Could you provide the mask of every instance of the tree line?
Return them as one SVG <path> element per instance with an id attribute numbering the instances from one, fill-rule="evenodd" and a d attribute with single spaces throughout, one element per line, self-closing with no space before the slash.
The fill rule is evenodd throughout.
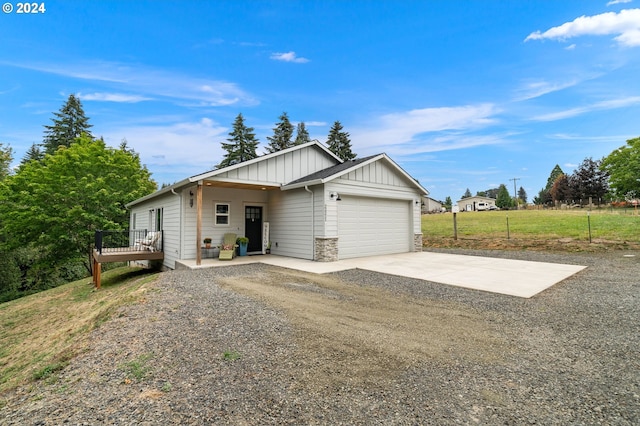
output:
<path id="1" fill-rule="evenodd" d="M 222 168 L 243 162 L 258 157 L 257 150 L 259 142 L 254 132 L 254 128 L 246 125 L 243 116 L 240 112 L 234 121 L 226 143 L 222 141 L 221 146 L 226 153 L 216 168 Z M 311 138 L 304 122 L 299 122 L 296 127 L 296 134 L 294 139 L 294 127 L 289 118 L 287 113 L 283 112 L 273 130 L 273 135 L 267 137 L 268 143 L 266 147 L 267 153 L 272 153 L 310 142 Z M 340 121 L 335 121 L 329 132 L 326 144 L 329 150 L 344 161 L 353 160 L 357 156 L 352 150 L 349 133 L 344 130 Z"/>
<path id="2" fill-rule="evenodd" d="M 93 238 L 96 230 L 129 230 L 129 216 L 126 204 L 155 191 L 157 186 L 138 154 L 127 146 L 125 139 L 118 148 L 107 147 L 102 138 L 96 138 L 91 132 L 92 127 L 79 98 L 72 94 L 53 116 L 50 124 L 45 125 L 42 143 L 33 143 L 24 156 L 16 170 L 12 170 L 13 152 L 11 146 L 0 143 L 0 302 L 12 299 L 53 287 L 66 282 L 84 277 L 91 273 L 91 259 Z M 226 143 L 220 143 L 226 154 L 216 167 L 221 168 L 256 158 L 258 143 L 253 128 L 246 125 L 242 114 L 237 115 Z M 285 111 L 280 117 L 268 139 L 267 154 L 312 141 L 304 122 L 298 122 L 294 138 L 294 127 Z M 340 158 L 346 161 L 356 157 L 352 150 L 348 133 L 337 120 L 331 128 L 327 141 L 328 148 Z"/>
<path id="3" fill-rule="evenodd" d="M 128 230 L 129 216 L 125 205 L 156 190 L 157 186 L 146 167 L 141 162 L 139 156 L 123 141 L 119 148 L 108 147 L 102 138 L 96 138 L 91 133 L 91 125 L 78 98 L 71 94 L 59 112 L 54 113 L 52 124 L 46 125 L 42 144 L 32 145 L 15 171 L 10 169 L 13 158 L 13 149 L 0 143 L 0 302 L 8 300 L 56 286 L 86 276 L 90 273 L 92 243 L 95 230 Z"/>
<path id="4" fill-rule="evenodd" d="M 566 174 L 557 163 L 549 175 L 546 184 L 532 200 L 533 204 L 543 206 L 556 206 L 563 204 L 584 206 L 590 203 L 597 204 L 615 202 L 632 202 L 637 203 L 640 198 L 640 137 L 627 140 L 625 145 L 615 150 L 607 156 L 599 160 L 595 160 L 591 157 L 585 159 L 571 174 Z M 504 209 L 527 204 L 527 193 L 521 185 L 515 197 L 510 194 L 505 183 L 498 186 L 500 187 L 477 192 L 476 195 L 495 199 L 497 207 Z M 443 204 L 450 210 L 452 203 L 451 197 L 447 196 Z M 468 187 L 461 198 L 467 198 L 473 196 Z"/>

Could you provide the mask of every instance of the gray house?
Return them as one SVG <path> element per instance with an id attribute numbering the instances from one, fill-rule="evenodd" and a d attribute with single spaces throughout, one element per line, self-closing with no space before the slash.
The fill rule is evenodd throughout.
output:
<path id="1" fill-rule="evenodd" d="M 195 260 L 199 265 L 203 255 L 209 255 L 203 248 L 204 238 L 211 238 L 214 245 L 222 242 L 224 234 L 232 233 L 249 238 L 248 253 L 261 254 L 269 247 L 272 254 L 319 261 L 329 261 L 364 256 L 417 251 L 421 251 L 422 241 L 420 213 L 422 196 L 429 194 L 421 185 L 385 154 L 381 154 L 344 162 L 318 142 L 310 142 L 235 165 L 190 177 L 129 204 L 131 229 L 146 229 L 150 231 L 163 231 L 164 266 L 173 269 L 179 260 Z"/>

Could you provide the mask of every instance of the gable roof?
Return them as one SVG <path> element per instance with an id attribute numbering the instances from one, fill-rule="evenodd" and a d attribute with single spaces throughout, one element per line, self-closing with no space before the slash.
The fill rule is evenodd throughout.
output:
<path id="1" fill-rule="evenodd" d="M 316 140 L 310 142 L 272 153 L 266 154 L 253 159 L 226 167 L 209 171 L 189 177 L 173 184 L 165 187 L 153 193 L 128 203 L 126 206 L 128 208 L 140 203 L 168 193 L 176 194 L 175 190 L 190 185 L 199 181 L 210 179 L 228 172 L 251 166 L 255 164 L 268 161 L 271 159 L 283 156 L 289 153 L 311 147 L 312 149 L 316 149 L 325 154 L 333 161 L 340 164 L 344 162 L 326 147 Z M 282 183 L 271 183 L 275 186 L 281 187 Z"/>
<path id="2" fill-rule="evenodd" d="M 343 162 L 334 166 L 322 170 L 293 181 L 283 186 L 281 189 L 284 190 L 299 188 L 306 186 L 322 184 L 326 183 L 340 177 L 366 165 L 379 161 L 385 161 L 395 171 L 406 178 L 410 182 L 424 195 L 430 194 L 419 182 L 412 177 L 403 169 L 389 157 L 384 153 L 379 154 Z"/>
<path id="3" fill-rule="evenodd" d="M 253 159 L 222 168 L 213 170 L 187 178 L 191 182 L 195 182 L 206 179 L 240 168 L 249 166 L 253 164 L 268 160 L 272 158 L 284 155 L 290 152 L 303 149 L 309 147 L 314 146 L 320 149 L 332 157 L 338 162 L 342 163 L 342 160 L 327 148 L 321 144 L 316 140 L 304 144 L 298 145 L 282 150 L 257 157 Z"/>

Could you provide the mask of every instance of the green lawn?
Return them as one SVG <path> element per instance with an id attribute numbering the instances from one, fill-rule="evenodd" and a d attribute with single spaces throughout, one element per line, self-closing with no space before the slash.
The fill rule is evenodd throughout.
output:
<path id="1" fill-rule="evenodd" d="M 617 242 L 640 242 L 640 213 L 632 210 L 593 210 L 589 212 L 584 208 L 574 210 L 534 210 L 463 212 L 457 214 L 458 238 L 507 238 L 507 231 L 512 239 L 556 240 L 566 238 L 582 241 L 589 241 L 589 219 L 591 226 L 591 238 Z M 426 238 L 452 238 L 454 233 L 453 228 L 453 213 L 422 215 L 422 232 Z"/>
<path id="2" fill-rule="evenodd" d="M 94 291 L 90 277 L 60 286 L 52 289 L 0 304 L 0 409 L 3 402 L 1 398 L 2 392 L 30 380 L 45 380 L 49 382 L 57 380 L 57 371 L 64 367 L 73 357 L 82 351 L 91 331 L 109 318 L 120 306 L 142 300 L 149 288 L 149 284 L 157 278 L 158 274 L 137 268 L 122 267 L 104 273 L 101 291 Z"/>

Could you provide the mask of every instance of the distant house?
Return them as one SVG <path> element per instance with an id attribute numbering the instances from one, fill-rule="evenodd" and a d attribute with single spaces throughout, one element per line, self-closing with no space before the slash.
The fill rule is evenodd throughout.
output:
<path id="1" fill-rule="evenodd" d="M 445 211 L 445 208 L 442 202 L 436 200 L 427 196 L 423 196 L 422 214 L 430 213 L 439 212 Z"/>
<path id="2" fill-rule="evenodd" d="M 416 251 L 422 249 L 422 239 L 420 213 L 422 198 L 429 192 L 384 153 L 344 162 L 322 145 L 314 141 L 260 157 L 235 165 L 195 175 L 128 204 L 131 228 L 163 232 L 164 267 L 174 269 L 180 260 L 195 260 L 199 264 L 203 255 L 203 238 L 211 238 L 213 244 L 220 244 L 226 232 L 249 237 L 248 253 L 261 254 L 269 247 L 271 254 L 321 261 L 329 261 L 364 256 Z"/>
<path id="3" fill-rule="evenodd" d="M 456 203 L 458 206 L 460 211 L 478 211 L 493 210 L 497 208 L 495 203 L 496 201 L 495 199 L 487 197 L 475 196 L 463 198 Z"/>

